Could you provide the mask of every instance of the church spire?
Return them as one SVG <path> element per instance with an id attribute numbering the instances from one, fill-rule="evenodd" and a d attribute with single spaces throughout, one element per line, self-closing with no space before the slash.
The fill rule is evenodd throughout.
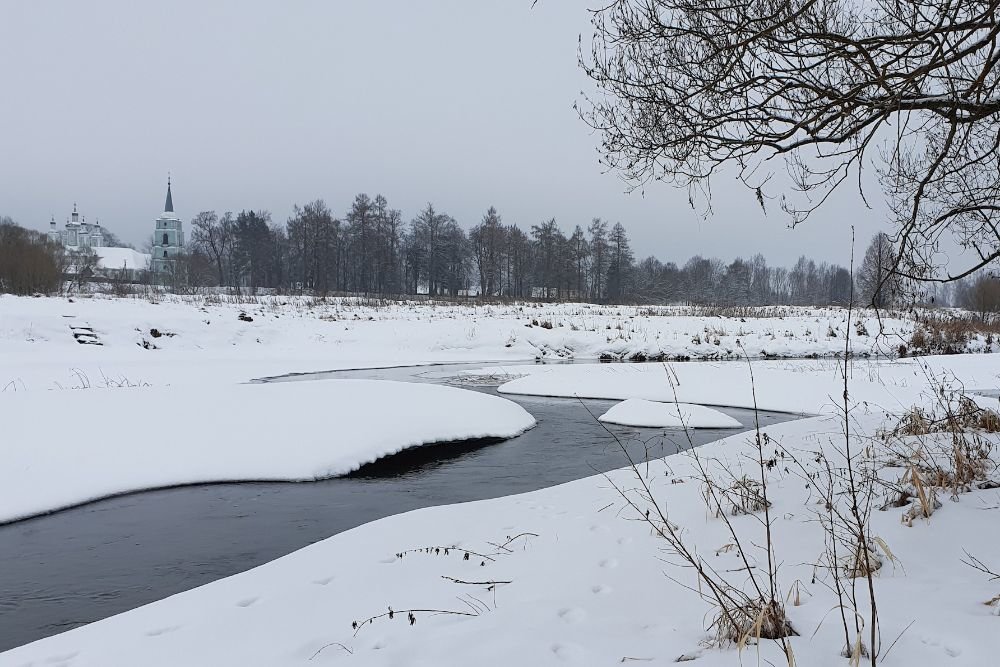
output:
<path id="1" fill-rule="evenodd" d="M 174 212 L 171 189 L 171 179 L 168 173 L 168 186 L 164 211 L 170 213 Z"/>

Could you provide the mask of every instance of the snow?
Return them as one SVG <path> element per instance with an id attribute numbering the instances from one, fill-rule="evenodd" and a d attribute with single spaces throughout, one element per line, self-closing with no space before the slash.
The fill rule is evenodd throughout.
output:
<path id="1" fill-rule="evenodd" d="M 752 356 L 829 356 L 842 353 L 847 311 L 836 309 L 779 308 L 761 309 L 768 317 L 685 316 L 683 308 L 644 308 L 582 304 L 516 304 L 504 305 L 397 303 L 342 298 L 177 296 L 152 294 L 147 297 L 116 299 L 103 297 L 39 298 L 0 296 L 0 391 L 50 389 L 79 385 L 78 369 L 94 384 L 104 377 L 151 384 L 223 385 L 284 373 L 430 363 L 653 358 L 736 359 L 745 351 Z M 879 328 L 873 314 L 864 314 L 870 336 L 851 336 L 856 354 L 894 353 L 896 340 L 909 338 L 914 322 L 885 317 L 891 345 L 873 335 Z M 72 325 L 92 328 L 102 345 L 79 345 L 71 334 Z M 969 349 L 985 349 L 985 342 L 979 339 L 969 342 Z"/>
<path id="2" fill-rule="evenodd" d="M 453 387 L 374 380 L 328 380 L 315 382 L 235 385 L 221 392 L 211 387 L 141 387 L 54 392 L 17 392 L 0 399 L 0 421 L 3 425 L 3 464 L 0 468 L 0 522 L 22 518 L 113 495 L 145 489 L 203 482 L 264 480 L 305 481 L 343 475 L 381 457 L 423 444 L 482 438 L 510 438 L 534 426 L 534 418 L 516 403 L 499 397 Z"/>
<path id="3" fill-rule="evenodd" d="M 680 311 L 580 305 L 453 306 L 270 298 L 229 301 L 203 298 L 113 299 L 0 299 L 0 452 L 0 509 L 9 519 L 138 488 L 202 481 L 248 479 L 311 479 L 340 473 L 403 447 L 444 439 L 513 435 L 534 422 L 519 406 L 487 394 L 439 386 L 345 380 L 243 385 L 251 378 L 291 372 L 456 361 L 493 365 L 535 359 L 651 355 L 734 358 L 741 346 L 753 356 L 842 354 L 846 313 L 835 309 L 789 309 L 765 318 L 683 317 Z M 738 648 L 710 645 L 712 609 L 698 593 L 698 580 L 623 500 L 641 477 L 688 544 L 734 587 L 749 590 L 748 573 L 766 569 L 760 514 L 720 517 L 705 504 L 699 466 L 737 478 L 760 475 L 752 434 L 740 433 L 691 452 L 523 495 L 409 512 L 360 526 L 254 569 L 90 625 L 0 653 L 0 667 L 230 666 L 357 665 L 525 665 L 672 664 L 683 655 L 702 667 L 787 663 L 774 643 Z M 789 640 L 799 665 L 842 666 L 843 636 L 828 570 L 817 563 L 824 552 L 823 503 L 790 459 L 812 472 L 821 453 L 835 467 L 843 466 L 842 367 L 834 360 L 753 362 L 739 361 L 629 365 L 575 364 L 485 368 L 470 375 L 509 374 L 504 393 L 636 400 L 767 409 L 817 415 L 764 428 L 768 445 L 790 453 L 767 470 L 780 596 L 798 635 Z M 872 512 L 872 532 L 893 551 L 875 579 L 885 667 L 992 665 L 1000 651 L 996 607 L 982 604 L 1000 592 L 996 582 L 962 563 L 969 551 L 998 569 L 997 490 L 975 489 L 948 500 L 927 520 L 903 522 L 904 507 Z M 940 382 L 988 392 L 1000 388 L 1000 354 L 877 362 L 853 361 L 849 375 L 852 445 L 868 461 L 887 457 L 878 434 L 912 405 L 933 405 Z M 879 352 L 876 338 L 852 335 L 856 354 Z M 898 485 L 905 468 L 881 468 L 886 485 Z M 741 538 L 751 570 L 732 546 L 731 525 Z M 391 609 L 401 612 L 353 630 L 351 625 Z M 101 345 L 80 345 L 72 334 L 89 330 Z M 417 612 L 411 627 L 405 609 L 460 611 L 470 615 Z M 888 320 L 897 335 L 907 337 L 911 322 Z M 866 613 L 866 586 L 860 586 L 858 612 Z M 997 463 L 998 436 L 985 434 Z M 996 398 L 979 397 L 980 404 L 1000 407 Z"/>
<path id="4" fill-rule="evenodd" d="M 503 384 L 498 388 L 501 393 L 512 394 L 623 400 L 641 399 L 666 403 L 678 402 L 729 407 L 753 408 L 755 399 L 759 409 L 809 414 L 825 413 L 827 407 L 837 407 L 836 368 L 830 365 L 831 372 L 791 372 L 766 362 L 758 362 L 754 365 L 753 392 L 748 365 L 738 362 L 723 363 L 615 365 L 599 364 L 580 364 L 520 369 L 516 371 L 527 375 Z M 814 364 L 810 362 L 789 363 L 784 365 L 802 370 Z M 871 388 L 865 380 L 856 390 L 871 395 Z M 881 398 L 886 393 L 879 389 L 875 393 Z M 816 383 L 817 375 L 826 381 Z"/>
<path id="5" fill-rule="evenodd" d="M 598 418 L 603 422 L 638 427 L 665 428 L 740 428 L 740 422 L 717 410 L 698 405 L 683 403 L 668 403 L 649 401 L 642 399 L 629 399 L 615 405 Z"/>
<path id="6" fill-rule="evenodd" d="M 682 655 L 697 656 L 696 665 L 719 667 L 760 660 L 762 664 L 785 664 L 777 646 L 767 642 L 744 649 L 705 647 L 711 609 L 698 595 L 692 571 L 679 567 L 646 525 L 624 509 L 613 484 L 625 489 L 636 485 L 633 473 L 619 471 L 524 495 L 416 511 L 361 526 L 244 573 L 0 655 L 2 667 L 55 664 L 71 667 L 159 666 L 410 665 L 619 665 L 624 658 L 669 665 Z M 961 564 L 964 549 L 989 559 L 998 554 L 996 531 L 982 530 L 983 522 L 995 519 L 995 491 L 964 494 L 959 502 L 947 502 L 930 520 L 908 527 L 900 522 L 901 509 L 873 513 L 874 531 L 891 547 L 899 565 L 886 564 L 876 580 L 884 649 L 899 637 L 884 665 L 979 667 L 992 663 L 1000 644 L 995 617 L 982 602 L 998 592 L 980 574 Z M 799 665 L 840 665 L 841 631 L 830 613 L 837 599 L 813 564 L 824 547 L 814 498 L 799 478 L 779 470 L 771 476 L 774 525 L 780 568 L 780 595 L 788 595 L 788 614 L 799 635 L 790 640 Z M 713 567 L 739 586 L 747 579 L 723 522 L 706 509 L 691 457 L 678 454 L 650 467 L 647 476 L 658 498 L 691 543 L 699 545 Z M 767 435 L 792 450 L 814 451 L 840 429 L 836 419 L 819 417 L 768 427 Z M 699 449 L 703 461 L 727 461 L 739 469 L 752 453 L 745 433 Z M 404 612 L 352 631 L 351 623 L 386 612 L 389 607 L 398 611 L 413 608 L 470 612 L 471 616 L 419 614 L 411 628 Z M 748 542 L 761 539 L 759 516 L 733 516 L 730 520 Z M 449 553 L 397 553 L 429 546 L 454 546 Z M 764 553 L 748 546 L 748 556 L 755 567 L 763 567 Z M 447 577 L 464 581 L 498 581 L 497 588 L 457 583 Z M 869 429 L 882 420 L 870 414 L 859 425 Z M 466 549 L 489 557 L 463 558 Z M 791 603 L 797 581 L 799 604 Z"/>
<path id="7" fill-rule="evenodd" d="M 150 255 L 138 252 L 131 248 L 107 247 L 94 247 L 93 249 L 99 259 L 100 267 L 107 269 L 115 269 L 144 270 L 148 268 L 150 263 Z"/>

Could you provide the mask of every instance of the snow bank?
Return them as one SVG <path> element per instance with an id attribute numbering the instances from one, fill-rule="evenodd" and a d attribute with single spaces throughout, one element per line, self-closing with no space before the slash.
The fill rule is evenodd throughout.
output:
<path id="1" fill-rule="evenodd" d="M 740 422 L 719 411 L 703 406 L 684 403 L 668 403 L 649 401 L 641 399 L 628 399 L 614 406 L 598 418 L 603 422 L 638 427 L 665 428 L 741 428 Z"/>
<path id="2" fill-rule="evenodd" d="M 372 380 L 329 380 L 310 382 L 234 386 L 221 391 L 209 387 L 96 389 L 58 392 L 17 392 L 0 399 L 2 438 L 0 446 L 0 521 L 9 521 L 121 493 L 189 483 L 262 480 L 307 481 L 345 474 L 381 457 L 427 443 L 516 436 L 534 425 L 534 418 L 516 403 L 491 395 L 451 387 Z"/>
<path id="3" fill-rule="evenodd" d="M 842 364 L 832 361 L 810 361 L 754 362 L 752 369 L 744 362 L 718 362 L 659 364 L 583 364 L 518 367 L 512 371 L 525 376 L 500 385 L 499 392 L 509 394 L 624 400 L 639 399 L 668 403 L 677 402 L 753 409 L 755 400 L 759 409 L 804 414 L 833 414 L 843 407 Z M 952 368 L 939 359 L 909 360 L 882 364 L 856 363 L 852 369 L 850 392 L 852 402 L 895 412 L 934 400 L 924 390 L 928 375 L 948 370 L 948 375 L 959 378 L 970 388 L 996 386 L 1000 365 L 1000 354 L 986 354 L 964 359 Z M 477 373 L 503 372 L 493 368 L 473 371 Z"/>

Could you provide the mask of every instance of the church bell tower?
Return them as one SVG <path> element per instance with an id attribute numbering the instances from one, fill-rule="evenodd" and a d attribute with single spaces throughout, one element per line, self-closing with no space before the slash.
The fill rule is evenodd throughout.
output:
<path id="1" fill-rule="evenodd" d="M 184 244 L 184 237 L 181 219 L 175 215 L 172 194 L 171 178 L 168 174 L 168 185 L 163 213 L 156 219 L 153 239 L 151 265 L 154 274 L 173 273 L 176 269 L 177 257 L 183 252 Z"/>

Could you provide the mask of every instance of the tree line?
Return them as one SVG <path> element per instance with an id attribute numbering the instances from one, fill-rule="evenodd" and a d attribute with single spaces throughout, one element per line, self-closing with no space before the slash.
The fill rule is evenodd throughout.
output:
<path id="1" fill-rule="evenodd" d="M 52 293 L 60 289 L 66 264 L 65 255 L 61 246 L 51 241 L 45 234 L 19 226 L 9 217 L 0 215 L 0 293 L 27 295 L 38 293 Z"/>
<path id="2" fill-rule="evenodd" d="M 697 256 L 680 266 L 650 256 L 638 262 L 625 226 L 595 218 L 585 227 L 577 225 L 567 232 L 552 218 L 525 229 L 504 222 L 500 213 L 491 206 L 468 232 L 453 217 L 429 204 L 408 222 L 381 196 L 356 195 L 345 215 L 337 217 L 322 199 L 296 207 L 285 225 L 275 224 L 267 211 L 201 212 L 193 218 L 186 281 L 201 286 L 217 285 L 253 290 L 259 288 L 302 289 L 320 293 L 345 292 L 381 295 L 480 296 L 484 298 L 532 298 L 607 302 L 720 304 L 724 305 L 807 304 L 847 304 L 852 297 L 852 273 L 842 266 L 800 258 L 792 268 L 770 266 L 761 254 L 728 262 Z"/>
<path id="3" fill-rule="evenodd" d="M 274 223 L 267 211 L 201 212 L 191 220 L 191 242 L 172 279 L 176 286 L 210 287 L 217 286 L 250 291 L 265 288 L 318 293 L 361 293 L 383 296 L 426 294 L 431 296 L 563 300 L 617 303 L 719 305 L 723 306 L 859 304 L 886 307 L 912 304 L 961 306 L 980 312 L 991 310 L 1000 281 L 986 272 L 918 296 L 892 269 L 895 251 L 889 235 L 877 233 L 852 272 L 843 266 L 800 257 L 791 268 L 770 265 L 762 254 L 728 261 L 697 256 L 680 265 L 650 257 L 637 261 L 625 227 L 598 218 L 567 233 L 552 218 L 524 230 L 515 224 L 505 224 L 497 209 L 490 207 L 475 226 L 466 232 L 453 217 L 429 204 L 408 222 L 380 196 L 357 194 L 346 214 L 338 218 L 321 199 L 296 207 L 285 225 Z M 59 291 L 66 277 L 79 286 L 81 273 L 96 274 L 96 257 L 66 252 L 41 233 L 19 227 L 9 218 L 0 219 L 0 291 L 24 294 Z"/>

